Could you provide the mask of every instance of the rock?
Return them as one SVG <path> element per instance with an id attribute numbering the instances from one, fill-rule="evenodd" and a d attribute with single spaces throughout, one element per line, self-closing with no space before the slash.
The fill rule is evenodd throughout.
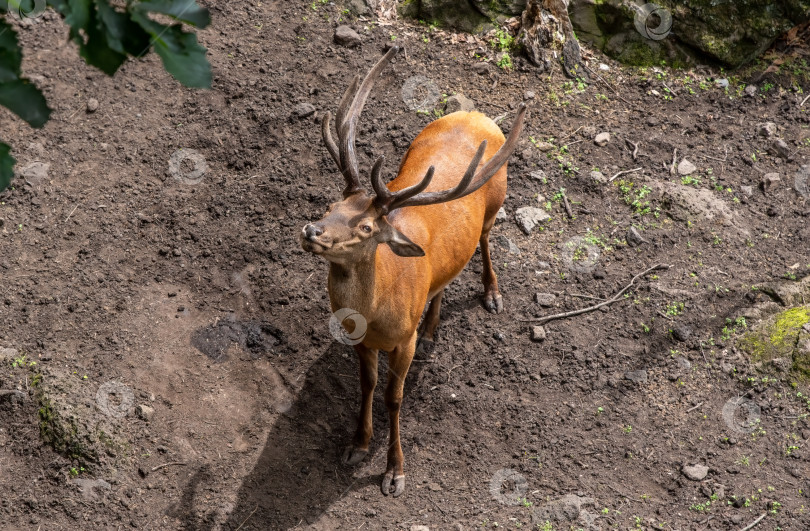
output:
<path id="1" fill-rule="evenodd" d="M 771 145 L 768 150 L 770 154 L 781 157 L 787 159 L 790 155 L 790 151 L 789 147 L 785 141 L 780 138 L 776 138 L 778 139 L 774 139 Z"/>
<path id="2" fill-rule="evenodd" d="M 496 221 L 502 221 L 508 218 L 508 216 L 503 206 L 498 211 L 496 215 Z"/>
<path id="3" fill-rule="evenodd" d="M 12 360 L 19 356 L 18 350 L 11 348 L 4 348 L 0 347 L 0 362 Z"/>
<path id="4" fill-rule="evenodd" d="M 430 531 L 428 526 L 422 525 L 412 525 L 409 529 L 409 531 Z"/>
<path id="5" fill-rule="evenodd" d="M 533 326 L 531 333 L 531 340 L 535 342 L 540 342 L 546 340 L 546 332 L 543 326 Z"/>
<path id="6" fill-rule="evenodd" d="M 545 525 L 546 522 L 559 524 L 559 529 L 567 529 L 567 524 L 572 523 L 582 516 L 584 506 L 593 505 L 595 499 L 568 494 L 559 499 L 548 502 L 536 508 L 532 513 L 532 524 L 533 528 L 539 528 Z M 553 527 L 557 529 L 558 525 Z"/>
<path id="7" fill-rule="evenodd" d="M 542 307 L 551 307 L 555 303 L 556 295 L 549 293 L 535 293 L 535 302 L 539 304 Z"/>
<path id="8" fill-rule="evenodd" d="M 154 414 L 154 408 L 146 405 L 136 405 L 135 411 L 138 417 L 146 421 L 150 421 Z"/>
<path id="9" fill-rule="evenodd" d="M 456 94 L 448 98 L 445 107 L 445 112 L 449 114 L 454 112 L 461 111 L 470 112 L 476 109 L 473 101 L 462 94 Z"/>
<path id="10" fill-rule="evenodd" d="M 544 183 L 547 182 L 547 177 L 546 173 L 542 170 L 531 171 L 530 176 L 531 178 Z"/>
<path id="11" fill-rule="evenodd" d="M 593 138 L 597 133 L 596 127 L 591 125 L 586 125 L 588 126 L 583 126 L 580 130 L 580 135 L 584 138 Z"/>
<path id="12" fill-rule="evenodd" d="M 505 236 L 501 235 L 497 235 L 494 240 L 501 248 L 507 250 L 511 254 L 517 255 L 521 254 L 519 247 L 511 240 Z"/>
<path id="13" fill-rule="evenodd" d="M 770 192 L 781 180 L 781 176 L 777 173 L 766 173 L 762 178 L 761 187 L 764 192 Z"/>
<path id="14" fill-rule="evenodd" d="M 756 96 L 758 90 L 757 86 L 753 85 L 747 85 L 744 90 L 744 94 L 748 97 L 752 97 Z"/>
<path id="15" fill-rule="evenodd" d="M 687 359 L 683 357 L 680 357 L 675 360 L 677 364 L 680 369 L 687 370 L 691 369 L 691 362 Z"/>
<path id="16" fill-rule="evenodd" d="M 535 92 L 530 90 L 526 90 L 524 94 L 524 100 L 530 100 L 535 98 L 536 96 Z"/>
<path id="17" fill-rule="evenodd" d="M 637 384 L 646 383 L 648 379 L 647 371 L 642 369 L 643 370 L 629 371 L 625 374 L 625 379 L 629 380 Z"/>
<path id="18" fill-rule="evenodd" d="M 48 179 L 50 164 L 42 162 L 33 162 L 20 169 L 18 174 L 33 185 L 37 185 L 43 181 Z"/>
<path id="19" fill-rule="evenodd" d="M 764 137 L 769 138 L 775 136 L 777 132 L 777 127 L 775 123 L 771 122 L 766 122 L 757 124 L 757 134 Z"/>
<path id="20" fill-rule="evenodd" d="M 369 15 L 373 15 L 372 5 L 371 5 L 364 0 L 348 0 L 347 7 L 354 13 L 358 15 L 364 16 Z"/>
<path id="21" fill-rule="evenodd" d="M 601 132 L 594 137 L 594 142 L 596 145 L 601 147 L 606 145 L 610 141 L 611 137 L 608 132 Z"/>
<path id="22" fill-rule="evenodd" d="M 556 148 L 555 147 L 554 145 L 548 142 L 542 141 L 535 143 L 536 148 L 540 151 L 543 152 L 547 152 L 552 150 Z"/>
<path id="23" fill-rule="evenodd" d="M 545 210 L 535 207 L 526 206 L 518 209 L 515 213 L 515 218 L 518 225 L 525 234 L 529 235 L 531 232 L 537 225 L 550 219 L 551 217 Z"/>
<path id="24" fill-rule="evenodd" d="M 628 230 L 626 236 L 626 240 L 629 245 L 635 247 L 639 246 L 644 243 L 649 243 L 639 232 L 633 225 Z"/>
<path id="25" fill-rule="evenodd" d="M 359 46 L 362 41 L 360 35 L 350 27 L 346 25 L 341 25 L 336 28 L 334 35 L 334 41 L 335 43 L 349 48 Z"/>
<path id="26" fill-rule="evenodd" d="M 428 486 L 429 490 L 436 492 L 443 490 L 439 483 L 431 482 L 433 483 L 429 483 Z"/>
<path id="27" fill-rule="evenodd" d="M 753 193 L 753 187 L 749 185 L 744 185 L 739 187 L 741 191 L 745 196 L 750 197 Z"/>
<path id="28" fill-rule="evenodd" d="M 485 74 L 489 72 L 489 68 L 488 63 L 484 62 L 479 62 L 472 66 L 473 71 L 480 75 L 481 75 Z"/>
<path id="29" fill-rule="evenodd" d="M 720 88 L 726 88 L 730 85 L 728 79 L 722 78 L 720 79 L 716 79 L 715 82 L 716 86 Z"/>
<path id="30" fill-rule="evenodd" d="M 707 476 L 710 468 L 704 465 L 697 464 L 695 465 L 688 465 L 683 467 L 683 474 L 689 479 L 695 481 L 699 481 L 703 480 Z"/>
<path id="31" fill-rule="evenodd" d="M 693 163 L 686 159 L 684 159 L 678 164 L 677 169 L 678 173 L 682 176 L 686 176 L 691 174 L 697 171 L 697 167 Z"/>
<path id="32" fill-rule="evenodd" d="M 598 171 L 591 171 L 590 174 L 591 179 L 595 181 L 600 184 L 604 184 L 608 183 L 608 179 L 605 175 Z"/>
<path id="33" fill-rule="evenodd" d="M 99 106 L 99 104 L 98 100 L 94 98 L 90 98 L 87 102 L 86 105 L 86 109 L 88 113 L 92 113 L 98 110 Z"/>
<path id="34" fill-rule="evenodd" d="M 599 63 L 598 68 L 602 71 L 610 71 L 610 67 L 607 64 L 603 63 Z"/>
<path id="35" fill-rule="evenodd" d="M 697 188 L 677 182 L 652 180 L 645 183 L 654 193 L 653 197 L 661 200 L 665 206 L 667 212 L 673 219 L 681 221 L 696 216 L 733 228 L 739 234 L 746 237 L 750 236 L 750 231 L 746 228 L 744 223 L 739 222 L 738 217 L 723 198 L 708 188 Z"/>
<path id="36" fill-rule="evenodd" d="M 90 500 L 96 500 L 98 497 L 98 492 L 95 490 L 112 491 L 112 485 L 108 482 L 102 479 L 96 479 L 96 480 L 80 478 L 72 479 L 72 483 L 78 486 L 80 491 L 85 499 Z"/>
<path id="37" fill-rule="evenodd" d="M 316 112 L 316 108 L 312 104 L 307 102 L 297 104 L 293 110 L 293 115 L 300 120 L 308 117 L 312 115 Z"/>

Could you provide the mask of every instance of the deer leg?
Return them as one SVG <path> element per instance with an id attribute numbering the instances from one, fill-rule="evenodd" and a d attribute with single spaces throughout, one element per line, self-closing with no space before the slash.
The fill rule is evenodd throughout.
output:
<path id="1" fill-rule="evenodd" d="M 389 417 L 389 444 L 386 473 L 383 477 L 381 488 L 383 494 L 398 497 L 404 492 L 405 483 L 404 468 L 404 458 L 400 443 L 399 416 L 403 396 L 404 382 L 415 351 L 416 333 L 407 342 L 399 345 L 389 355 L 389 367 L 387 385 L 385 393 L 385 402 Z"/>
<path id="2" fill-rule="evenodd" d="M 483 266 L 482 281 L 485 289 L 484 304 L 488 311 L 496 314 L 502 312 L 503 308 L 502 296 L 499 291 L 497 277 L 493 268 L 491 259 L 488 239 L 490 231 L 495 222 L 494 218 L 485 222 L 479 243 L 480 243 L 481 253 L 483 261 Z"/>
<path id="3" fill-rule="evenodd" d="M 419 333 L 418 346 L 417 350 L 422 354 L 428 354 L 433 351 L 434 343 L 434 337 L 435 331 L 439 323 L 440 311 L 444 289 L 432 298 L 422 322 Z"/>
<path id="4" fill-rule="evenodd" d="M 353 444 L 346 449 L 343 456 L 343 465 L 352 466 L 362 461 L 368 453 L 369 445 L 373 430 L 372 419 L 372 412 L 373 396 L 377 381 L 377 375 L 378 351 L 367 348 L 359 343 L 355 347 L 360 363 L 360 375 L 362 396 L 357 429 L 353 440 Z"/>

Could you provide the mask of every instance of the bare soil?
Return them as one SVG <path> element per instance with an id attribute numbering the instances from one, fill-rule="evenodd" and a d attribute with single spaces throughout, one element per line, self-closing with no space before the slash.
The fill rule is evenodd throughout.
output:
<path id="1" fill-rule="evenodd" d="M 35 132 L 2 110 L 3 137 L 14 142 L 20 169 L 37 160 L 51 164 L 46 179 L 19 179 L 0 198 L 0 347 L 17 349 L 0 373 L 0 402 L 0 529 L 411 529 L 532 528 L 549 522 L 556 529 L 739 529 L 765 514 L 759 529 L 807 530 L 810 491 L 806 383 L 788 373 L 762 374 L 733 346 L 745 316 L 766 297 L 751 287 L 766 282 L 802 280 L 810 266 L 810 203 L 795 187 L 794 176 L 808 160 L 808 105 L 800 105 L 810 84 L 776 72 L 756 81 L 756 96 L 745 96 L 737 87 L 761 73 L 739 74 L 727 91 L 715 84 L 720 72 L 631 71 L 586 52 L 586 60 L 604 80 L 581 86 L 557 74 L 539 74 L 516 58 L 513 70 L 499 69 L 492 49 L 400 21 L 371 24 L 316 1 L 234 2 L 212 4 L 213 26 L 200 34 L 215 70 L 213 91 L 186 91 L 163 72 L 156 57 L 129 63 L 112 80 L 82 64 L 60 21 L 48 17 L 19 30 L 27 53 L 24 69 L 43 88 L 55 112 L 45 128 Z M 320 138 L 319 116 L 334 109 L 352 76 L 369 68 L 393 38 L 407 50 L 384 72 L 366 107 L 359 134 L 362 165 L 383 153 L 392 172 L 411 139 L 438 113 L 417 113 L 404 102 L 402 88 L 414 75 L 430 78 L 442 94 L 464 93 L 483 112 L 508 124 L 520 100 L 532 105 L 523 140 L 510 164 L 506 218 L 495 227 L 493 253 L 507 310 L 494 316 L 482 308 L 479 255 L 448 289 L 434 352 L 415 361 L 408 379 L 401 421 L 408 490 L 398 500 L 380 495 L 387 430 L 381 394 L 375 403 L 375 438 L 369 458 L 356 469 L 343 469 L 338 460 L 353 431 L 360 393 L 354 352 L 330 336 L 325 264 L 299 249 L 298 231 L 339 197 L 341 181 Z M 600 311 L 549 323 L 544 341 L 532 341 L 530 318 L 579 308 L 611 296 L 645 268 L 660 263 L 671 267 L 639 280 L 625 299 Z M 105 451 L 60 445 L 70 433 L 52 437 L 48 400 L 71 415 Z M 550 207 L 551 219 L 526 236 L 513 220 L 522 206 Z M 757 134 L 758 122 L 774 122 L 790 150 L 786 157 L 768 154 L 772 139 Z M 338 18 L 359 30 L 363 45 L 346 49 L 331 41 Z M 169 162 L 195 149 L 207 164 L 204 172 L 182 181 L 196 166 L 187 161 L 171 172 Z M 691 180 L 670 172 L 674 150 L 698 166 Z M 107 383 L 121 389 L 106 410 L 99 406 L 99 389 Z M 564 245 L 576 236 L 599 259 L 593 262 Z M 688 479 L 683 466 L 707 465 L 705 479 Z M 604 184 L 590 177 L 595 168 L 607 176 L 641 167 Z M 636 247 L 625 242 L 631 225 L 646 241 Z M 555 295 L 548 308 L 535 303 L 535 292 Z M 296 108 L 310 102 L 317 112 L 299 119 Z M 767 172 L 781 177 L 765 190 L 758 186 Z M 601 148 L 592 139 L 605 130 L 612 138 Z M 564 188 L 574 219 L 565 213 L 559 190 Z M 85 110 L 90 97 L 101 104 L 95 113 Z"/>

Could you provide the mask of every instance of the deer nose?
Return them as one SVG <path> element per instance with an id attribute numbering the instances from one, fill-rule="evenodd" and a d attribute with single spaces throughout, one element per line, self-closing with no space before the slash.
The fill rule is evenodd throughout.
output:
<path id="1" fill-rule="evenodd" d="M 323 233 L 323 229 L 313 224 L 307 224 L 303 230 L 305 236 L 307 240 L 312 240 Z"/>

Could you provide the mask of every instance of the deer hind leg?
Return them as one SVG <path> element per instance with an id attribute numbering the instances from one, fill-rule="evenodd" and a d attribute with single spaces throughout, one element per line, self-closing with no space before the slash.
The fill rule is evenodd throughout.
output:
<path id="1" fill-rule="evenodd" d="M 374 391 L 377 383 L 378 365 L 378 351 L 367 348 L 359 343 L 355 347 L 360 363 L 360 375 L 362 396 L 357 429 L 351 446 L 347 447 L 343 455 L 343 464 L 349 466 L 353 466 L 361 462 L 368 453 L 369 445 L 373 430 L 372 417 L 372 407 Z"/>
<path id="2" fill-rule="evenodd" d="M 486 309 L 492 313 L 501 313 L 503 309 L 502 297 L 498 287 L 497 277 L 493 268 L 490 255 L 489 240 L 489 234 L 495 220 L 493 216 L 492 220 L 486 220 L 483 229 L 480 240 L 480 246 L 483 263 L 482 281 L 485 289 L 484 302 Z"/>
<path id="3" fill-rule="evenodd" d="M 420 327 L 417 351 L 421 354 L 428 354 L 433 351 L 434 343 L 434 337 L 435 331 L 439 323 L 441 303 L 443 298 L 444 290 L 442 290 L 432 298 L 429 305 Z"/>
<path id="4" fill-rule="evenodd" d="M 416 342 L 416 333 L 408 341 L 396 347 L 389 355 L 389 367 L 387 385 L 385 392 L 385 402 L 389 417 L 389 443 L 386 472 L 383 477 L 381 488 L 383 494 L 398 497 L 404 492 L 405 485 L 404 466 L 404 458 L 400 441 L 399 418 L 405 379 L 415 352 Z"/>

